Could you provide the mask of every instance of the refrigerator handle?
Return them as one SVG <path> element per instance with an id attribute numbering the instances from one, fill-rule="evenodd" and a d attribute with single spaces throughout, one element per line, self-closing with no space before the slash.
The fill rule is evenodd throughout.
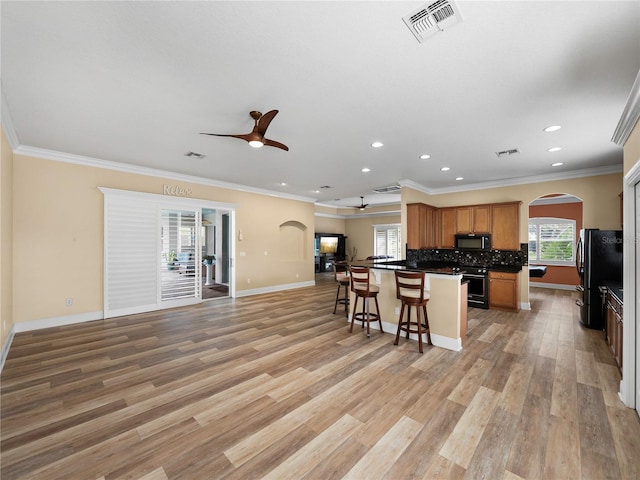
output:
<path id="1" fill-rule="evenodd" d="M 581 273 L 580 268 L 582 260 L 581 255 L 582 247 L 581 249 L 582 244 L 582 240 L 581 236 L 578 240 L 576 247 L 576 252 L 575 256 L 576 268 L 578 274 L 580 277 Z"/>

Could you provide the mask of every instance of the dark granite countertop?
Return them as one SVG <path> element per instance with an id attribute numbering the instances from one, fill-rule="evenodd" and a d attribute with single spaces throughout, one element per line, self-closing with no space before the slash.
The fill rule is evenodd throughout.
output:
<path id="1" fill-rule="evenodd" d="M 466 274 L 464 267 L 455 262 L 434 261 L 426 262 L 408 262 L 404 260 L 388 261 L 382 260 L 374 261 L 355 261 L 351 264 L 358 266 L 366 266 L 373 268 L 388 270 L 421 271 L 428 273 L 434 273 L 450 275 Z M 522 266 L 512 265 L 494 265 L 486 267 L 488 271 L 493 271 L 511 273 L 517 273 L 522 270 Z M 461 270 L 454 271 L 455 268 Z"/>
<path id="2" fill-rule="evenodd" d="M 623 285 L 619 282 L 604 280 L 602 282 L 602 286 L 606 287 L 609 292 L 613 295 L 619 300 L 622 305 L 623 301 Z"/>
<path id="3" fill-rule="evenodd" d="M 445 264 L 442 262 L 431 262 L 411 263 L 404 260 L 399 260 L 397 261 L 357 261 L 351 262 L 352 265 L 357 266 L 367 266 L 371 268 L 394 271 L 398 270 L 403 271 L 415 271 L 429 273 L 449 275 L 459 275 L 464 272 L 453 271 L 454 264 Z"/>

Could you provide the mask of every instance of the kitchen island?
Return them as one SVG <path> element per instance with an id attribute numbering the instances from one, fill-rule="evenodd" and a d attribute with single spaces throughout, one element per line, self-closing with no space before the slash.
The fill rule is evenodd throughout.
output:
<path id="1" fill-rule="evenodd" d="M 365 261 L 351 263 L 355 266 L 365 266 L 371 269 L 371 283 L 379 287 L 378 301 L 384 332 L 396 335 L 401 302 L 396 297 L 395 270 L 425 272 L 425 290 L 429 291 L 430 299 L 427 305 L 432 345 L 456 351 L 461 350 L 466 336 L 467 322 L 467 285 L 462 282 L 462 273 L 449 266 L 443 266 L 437 263 L 420 265 L 399 261 L 374 262 Z M 378 329 L 378 323 L 371 322 L 371 329 Z M 354 305 L 355 295 L 351 293 L 350 305 Z M 371 302 L 371 309 L 375 312 L 375 303 Z M 409 337 L 417 341 L 417 336 L 413 334 Z M 352 313 L 348 315 L 350 323 Z"/>

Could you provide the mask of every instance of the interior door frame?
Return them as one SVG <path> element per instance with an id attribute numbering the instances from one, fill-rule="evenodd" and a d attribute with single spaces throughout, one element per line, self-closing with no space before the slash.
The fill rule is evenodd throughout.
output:
<path id="1" fill-rule="evenodd" d="M 624 289 L 623 318 L 624 325 L 623 336 L 623 360 L 622 379 L 620 383 L 620 398 L 627 407 L 634 408 L 640 413 L 640 327 L 638 323 L 638 293 L 640 270 L 638 266 L 640 259 L 640 239 L 636 233 L 640 228 L 636 206 L 636 195 L 640 187 L 640 157 L 624 178 L 623 203 L 624 242 L 623 247 L 623 285 Z"/>

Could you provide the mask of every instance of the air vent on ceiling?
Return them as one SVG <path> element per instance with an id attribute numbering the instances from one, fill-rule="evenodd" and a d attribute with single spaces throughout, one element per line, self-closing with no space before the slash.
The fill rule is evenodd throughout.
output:
<path id="1" fill-rule="evenodd" d="M 499 157 L 509 156 L 515 154 L 519 153 L 519 151 L 516 147 L 516 149 L 503 150 L 503 151 L 496 152 L 496 155 Z"/>
<path id="2" fill-rule="evenodd" d="M 321 189 L 330 189 L 334 187 L 328 185 L 324 185 L 322 186 L 318 187 Z"/>
<path id="3" fill-rule="evenodd" d="M 185 156 L 190 157 L 194 157 L 200 159 L 205 158 L 206 155 L 191 151 L 186 153 L 185 152 Z"/>
<path id="4" fill-rule="evenodd" d="M 423 42 L 436 33 L 451 27 L 463 21 L 461 13 L 456 4 L 450 0 L 438 0 L 426 4 L 403 17 L 403 20 L 419 42 Z"/>
<path id="5" fill-rule="evenodd" d="M 377 193 L 393 193 L 401 191 L 402 186 L 395 184 L 387 186 L 383 187 L 375 188 L 372 190 Z"/>

